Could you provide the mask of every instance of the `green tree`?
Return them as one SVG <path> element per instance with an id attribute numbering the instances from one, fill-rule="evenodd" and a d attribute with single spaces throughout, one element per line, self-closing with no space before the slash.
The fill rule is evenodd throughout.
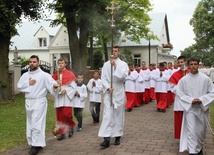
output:
<path id="1" fill-rule="evenodd" d="M 112 31 L 111 23 L 107 20 L 105 19 L 110 19 L 111 21 L 111 16 L 110 11 L 103 11 L 104 17 L 99 19 L 94 22 L 95 23 L 98 21 L 100 26 L 94 31 L 99 33 L 95 33 L 97 38 L 99 39 L 97 43 L 102 46 L 105 54 L 105 60 L 106 62 L 109 58 L 109 57 L 107 53 L 107 43 L 111 41 L 111 36 L 113 32 L 114 38 L 118 38 L 121 34 L 120 32 L 125 32 L 126 37 L 131 40 L 136 42 L 140 42 L 140 38 L 147 38 L 147 32 L 150 31 L 148 27 L 148 23 L 149 24 L 151 20 L 149 16 L 148 15 L 148 10 L 149 12 L 152 8 L 149 0 L 132 0 L 128 1 L 120 0 L 115 0 L 117 7 L 119 4 L 120 8 L 117 10 L 115 10 L 114 14 L 115 26 Z M 157 38 L 153 36 L 152 39 L 157 39 Z M 109 6 L 110 8 L 110 4 L 108 4 Z M 96 26 L 96 24 L 92 25 Z"/>
<path id="2" fill-rule="evenodd" d="M 134 65 L 134 60 L 132 54 L 132 52 L 130 50 L 126 49 L 123 50 L 125 51 L 121 52 L 121 54 L 119 56 L 121 60 L 125 61 L 127 63 L 133 63 Z"/>
<path id="3" fill-rule="evenodd" d="M 97 69 L 102 68 L 104 60 L 103 62 L 103 52 L 100 50 L 98 50 L 94 53 L 93 58 L 94 62 L 93 60 L 94 65 L 94 69 Z"/>
<path id="4" fill-rule="evenodd" d="M 72 58 L 72 64 L 74 72 L 80 72 L 86 75 L 87 53 L 88 50 L 87 45 L 89 37 L 89 33 L 93 32 L 93 36 L 101 40 L 100 43 L 104 49 L 104 51 L 107 51 L 107 44 L 111 39 L 111 28 L 108 19 L 110 19 L 110 12 L 105 11 L 106 6 L 110 4 L 109 0 L 90 0 L 90 4 L 87 0 L 72 1 L 74 0 L 54 0 L 52 4 L 50 4 L 50 8 L 53 8 L 56 12 L 60 13 L 62 18 L 57 21 L 62 23 L 65 21 L 68 30 L 69 42 L 70 53 Z M 149 0 L 130 0 L 132 1 L 115 0 L 121 7 L 115 15 L 115 27 L 114 31 L 117 32 L 121 30 L 125 31 L 128 36 L 133 40 L 139 41 L 139 38 L 145 36 L 149 30 L 147 26 L 149 23 L 150 19 L 147 13 L 151 9 L 151 5 Z M 105 59 L 108 59 L 107 52 L 105 52 Z M 117 35 L 115 32 L 115 36 Z"/>
<path id="5" fill-rule="evenodd" d="M 0 80 L 0 101 L 3 100 L 11 100 L 12 98 L 12 92 L 10 87 L 9 86 L 9 60 L 8 58 L 10 41 L 11 37 L 15 35 L 17 32 L 15 28 L 15 25 L 21 22 L 21 16 L 32 19 L 37 19 L 41 17 L 41 13 L 43 6 L 43 1 L 41 0 L 1 0 L 0 7 L 0 59 L 0 74 L 1 72 Z"/>
<path id="6" fill-rule="evenodd" d="M 208 66 L 214 65 L 214 8 L 214 1 L 212 0 L 201 0 L 198 4 L 193 14 L 193 16 L 191 20 L 190 21 L 190 25 L 194 26 L 193 27 L 193 30 L 195 34 L 196 37 L 195 38 L 196 43 L 193 45 L 185 49 L 182 53 L 190 56 L 194 56 L 200 58 L 203 63 Z"/>

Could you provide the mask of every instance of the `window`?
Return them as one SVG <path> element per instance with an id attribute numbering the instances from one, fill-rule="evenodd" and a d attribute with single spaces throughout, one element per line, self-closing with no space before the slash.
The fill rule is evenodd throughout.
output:
<path id="1" fill-rule="evenodd" d="M 139 53 L 138 55 L 134 55 L 134 63 L 139 65 L 140 67 L 141 65 L 141 55 Z"/>
<path id="2" fill-rule="evenodd" d="M 39 43 L 39 47 L 46 47 L 47 45 L 47 39 L 45 38 L 38 38 Z"/>

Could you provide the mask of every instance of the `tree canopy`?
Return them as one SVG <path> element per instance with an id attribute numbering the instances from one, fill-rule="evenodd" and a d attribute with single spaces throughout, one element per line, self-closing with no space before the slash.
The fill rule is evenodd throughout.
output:
<path id="1" fill-rule="evenodd" d="M 90 0 L 90 4 L 87 0 L 81 0 L 77 1 L 71 0 L 54 0 L 52 4 L 50 4 L 50 8 L 53 8 L 56 12 L 62 14 L 59 16 L 63 18 L 59 19 L 58 18 L 58 22 L 65 23 L 68 30 L 70 51 L 72 59 L 72 66 L 75 73 L 79 72 L 83 73 L 86 72 L 86 62 L 88 55 L 88 51 L 87 44 L 88 46 L 89 35 L 92 35 L 99 39 L 97 42 L 104 47 L 104 51 L 108 50 L 107 49 L 107 44 L 111 39 L 111 28 L 108 19 L 111 19 L 109 12 L 105 9 L 107 5 L 111 7 L 110 1 L 104 0 Z M 151 5 L 149 0 L 132 0 L 128 1 L 120 0 L 115 0 L 116 3 L 120 5 L 120 9 L 117 11 L 115 11 L 114 17 L 115 23 L 114 34 L 115 36 L 120 35 L 116 32 L 122 31 L 126 32 L 126 33 L 131 40 L 139 41 L 139 38 L 145 37 L 149 30 L 147 26 L 151 20 L 147 13 L 151 9 Z"/>
<path id="2" fill-rule="evenodd" d="M 43 6 L 43 0 L 1 0 L 0 7 L 0 59 L 0 74 L 1 72 L 0 81 L 0 101 L 3 100 L 11 100 L 12 98 L 12 92 L 9 80 L 9 60 L 8 58 L 10 42 L 11 37 L 15 35 L 17 32 L 15 28 L 15 26 L 21 22 L 21 17 L 29 18 L 32 19 L 36 19 L 40 18 L 42 14 L 41 13 Z"/>
<path id="3" fill-rule="evenodd" d="M 197 57 L 202 61 L 204 65 L 209 66 L 213 66 L 214 64 L 214 1 L 212 0 L 201 0 L 198 4 L 193 14 L 193 16 L 191 20 L 190 21 L 190 25 L 194 26 L 193 27 L 193 30 L 195 34 L 195 39 L 196 43 L 185 49 L 183 50 L 185 51 L 181 51 L 182 55 L 186 55 L 188 57 L 193 56 Z"/>

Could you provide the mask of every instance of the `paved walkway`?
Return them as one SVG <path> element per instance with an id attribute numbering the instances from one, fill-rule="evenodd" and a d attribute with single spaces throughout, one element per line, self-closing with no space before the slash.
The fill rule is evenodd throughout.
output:
<path id="1" fill-rule="evenodd" d="M 112 139 L 110 148 L 105 149 L 101 150 L 99 145 L 104 139 L 97 137 L 99 126 L 93 126 L 91 118 L 89 114 L 88 117 L 84 119 L 82 132 L 75 132 L 74 137 L 61 141 L 57 141 L 51 134 L 47 136 L 47 145 L 38 155 L 188 155 L 188 153 L 178 153 L 178 148 L 179 142 L 176 140 L 174 140 L 173 125 L 173 107 L 167 109 L 167 113 L 161 113 L 156 111 L 156 101 L 142 107 L 134 108 L 132 112 L 125 112 L 125 132 L 120 145 L 116 146 L 113 145 L 115 139 Z M 207 136 L 205 143 L 204 151 L 205 155 L 214 155 L 214 146 L 212 136 L 209 130 Z M 0 155 L 27 155 L 30 148 L 29 146 L 19 146 L 19 147 L 9 150 Z"/>

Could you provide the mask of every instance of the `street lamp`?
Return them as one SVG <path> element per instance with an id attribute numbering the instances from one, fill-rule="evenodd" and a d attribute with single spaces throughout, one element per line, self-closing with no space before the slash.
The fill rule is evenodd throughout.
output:
<path id="1" fill-rule="evenodd" d="M 149 50 L 149 64 L 147 65 L 150 65 L 150 41 L 152 34 L 153 33 L 149 31 L 147 34 L 147 35 L 149 39 L 149 48 L 148 46 Z"/>

